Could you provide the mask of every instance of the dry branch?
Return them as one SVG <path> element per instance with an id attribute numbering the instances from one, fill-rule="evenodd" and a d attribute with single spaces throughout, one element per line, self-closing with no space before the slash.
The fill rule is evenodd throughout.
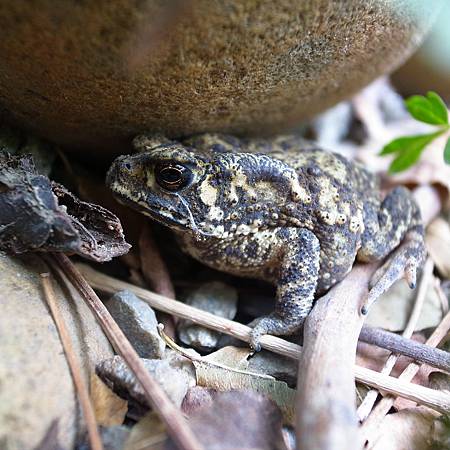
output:
<path id="1" fill-rule="evenodd" d="M 402 355 L 445 371 L 450 373 L 450 353 L 446 351 L 431 347 L 427 345 L 384 330 L 376 328 L 363 327 L 360 336 L 360 340 L 366 343 L 377 346 L 398 354 Z"/>
<path id="2" fill-rule="evenodd" d="M 45 297 L 56 326 L 72 376 L 75 387 L 83 413 L 89 438 L 90 444 L 92 450 L 103 450 L 103 444 L 98 429 L 94 409 L 89 396 L 89 392 L 81 373 L 81 368 L 76 356 L 68 330 L 63 317 L 57 305 L 54 291 L 49 273 L 42 273 L 41 278 Z"/>
<path id="3" fill-rule="evenodd" d="M 366 281 L 377 268 L 373 265 L 357 266 L 343 281 L 330 290 L 328 294 L 318 300 L 306 321 L 304 331 L 304 344 L 299 366 L 297 388 L 298 395 L 297 406 L 297 437 L 302 449 L 308 450 L 323 449 L 360 449 L 362 445 L 358 430 L 359 425 L 355 409 L 354 363 L 358 338 L 364 318 L 360 313 L 361 301 L 368 293 Z M 343 333 L 343 328 L 348 331 Z"/>
<path id="4" fill-rule="evenodd" d="M 112 294 L 121 290 L 129 290 L 154 308 L 184 319 L 188 319 L 195 323 L 231 336 L 246 342 L 250 342 L 250 328 L 243 324 L 219 317 L 205 311 L 192 307 L 181 302 L 164 297 L 142 288 L 114 278 L 97 271 L 87 265 L 77 264 L 78 268 L 93 288 L 105 293 Z M 450 411 L 450 395 L 412 384 L 400 382 L 396 378 L 380 374 L 375 371 L 358 366 L 354 366 L 354 373 L 357 381 L 395 394 L 416 401 L 421 401 L 425 389 L 430 395 L 430 399 L 435 399 L 435 393 L 439 393 L 439 400 L 434 404 L 432 400 L 426 404 L 435 409 Z M 261 339 L 262 347 L 275 353 L 299 360 L 302 348 L 298 345 L 270 335 L 264 335 Z"/>
<path id="5" fill-rule="evenodd" d="M 192 432 L 182 414 L 173 404 L 159 385 L 146 369 L 138 355 L 112 317 L 109 312 L 93 290 L 77 269 L 65 255 L 55 253 L 49 260 L 53 268 L 62 271 L 77 289 L 92 311 L 115 349 L 124 359 L 142 386 L 147 399 L 154 410 L 166 425 L 169 434 L 181 450 L 201 450 L 202 446 Z"/>
<path id="6" fill-rule="evenodd" d="M 363 265 L 356 265 L 345 279 L 335 286 L 323 297 L 317 300 L 312 312 L 306 321 L 304 332 L 304 354 L 300 360 L 298 377 L 297 438 L 304 450 L 346 449 L 360 449 L 362 445 L 359 432 L 356 410 L 354 378 L 352 374 L 357 342 L 363 322 L 360 312 L 362 305 L 368 306 L 368 289 L 370 281 L 379 264 Z M 421 188 L 415 192 L 415 198 L 421 209 L 423 219 L 426 224 L 440 211 L 441 203 L 436 191 Z M 429 202 L 432 193 L 436 194 L 434 203 Z"/>

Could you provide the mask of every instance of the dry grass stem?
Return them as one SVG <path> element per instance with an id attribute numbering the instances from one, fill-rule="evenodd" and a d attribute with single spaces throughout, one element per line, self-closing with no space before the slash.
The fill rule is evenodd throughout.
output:
<path id="1" fill-rule="evenodd" d="M 383 398 L 374 408 L 362 426 L 362 431 L 366 440 L 371 440 L 376 433 L 384 418 L 394 404 L 395 400 L 394 396 L 390 395 Z M 433 347 L 437 347 L 441 341 L 445 339 L 450 329 L 450 313 L 447 313 L 426 342 L 426 344 Z M 412 380 L 419 370 L 421 366 L 415 363 L 411 363 L 404 370 L 399 377 L 399 381 L 408 381 Z"/>
<path id="2" fill-rule="evenodd" d="M 49 273 L 41 273 L 41 279 L 46 300 L 54 320 L 66 357 L 72 376 L 76 390 L 84 416 L 90 443 L 91 450 L 103 450 L 103 444 L 98 429 L 93 406 L 89 395 L 88 388 L 83 378 L 80 365 L 77 359 L 75 351 L 73 347 L 70 335 L 68 331 L 64 320 L 57 304 L 52 282 Z"/>
<path id="3" fill-rule="evenodd" d="M 175 300 L 172 300 L 131 284 L 111 277 L 95 270 L 88 265 L 78 264 L 78 268 L 92 287 L 102 292 L 112 294 L 121 290 L 129 290 L 154 308 L 206 327 L 229 335 L 246 342 L 250 341 L 250 328 L 240 323 L 219 317 L 207 312 L 190 306 Z M 354 366 L 355 377 L 358 381 L 400 396 L 411 399 L 419 386 L 409 383 L 400 382 L 396 379 L 359 366 Z M 261 338 L 262 347 L 275 353 L 299 360 L 302 348 L 298 345 L 270 335 L 266 335 Z M 443 395 L 442 399 L 434 405 L 429 406 L 441 411 L 443 403 L 450 412 L 450 396 Z M 434 398 L 435 391 L 424 387 L 430 394 L 430 398 Z M 416 396 L 421 398 L 424 390 L 420 389 Z"/>
<path id="4" fill-rule="evenodd" d="M 180 449 L 187 450 L 202 450 L 201 445 L 189 427 L 180 410 L 176 408 L 159 385 L 146 369 L 138 355 L 104 305 L 88 283 L 72 263 L 65 255 L 55 253 L 51 259 L 53 267 L 60 269 L 77 289 L 92 311 L 115 349 L 124 359 L 137 379 L 141 384 L 147 399 L 156 413 L 166 425 L 169 434 Z"/>
<path id="5" fill-rule="evenodd" d="M 424 267 L 418 291 L 416 297 L 415 302 L 406 326 L 402 334 L 403 338 L 411 338 L 417 324 L 425 299 L 430 284 L 432 280 L 434 265 L 431 259 L 428 258 Z M 361 422 L 365 420 L 373 408 L 379 393 L 377 390 L 373 389 L 368 391 L 364 399 L 361 403 L 357 410 L 358 417 Z M 381 373 L 386 374 L 390 374 L 399 357 L 397 354 L 390 354 L 384 364 Z"/>

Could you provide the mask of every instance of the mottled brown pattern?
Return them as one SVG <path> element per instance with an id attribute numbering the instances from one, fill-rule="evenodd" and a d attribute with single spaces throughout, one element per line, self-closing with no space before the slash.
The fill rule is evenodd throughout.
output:
<path id="1" fill-rule="evenodd" d="M 215 131 L 244 135 L 280 132 L 346 98 L 375 79 L 399 66 L 416 48 L 445 0 L 98 0 L 94 1 L 78 0 L 0 0 L 0 113 L 54 141 L 72 147 L 89 157 L 103 150 L 105 156 L 124 149 L 131 137 L 146 131 L 161 132 L 172 137 Z"/>
<path id="2" fill-rule="evenodd" d="M 421 264 L 424 252 L 423 233 L 419 211 L 408 190 L 401 187 L 394 189 L 385 199 L 381 198 L 377 178 L 356 163 L 352 163 L 340 155 L 325 151 L 295 136 L 283 136 L 273 139 L 239 139 L 229 135 L 205 134 L 177 142 L 154 136 L 136 138 L 135 145 L 141 153 L 118 158 L 109 171 L 108 184 L 118 199 L 175 230 L 185 251 L 206 265 L 232 274 L 269 280 L 277 285 L 277 305 L 273 315 L 258 320 L 254 327 L 253 344 L 257 347 L 261 333 L 288 334 L 298 329 L 311 308 L 315 296 L 323 293 L 340 280 L 349 272 L 356 258 L 366 262 L 384 259 L 406 237 L 406 245 L 399 247 L 395 256 L 377 276 L 384 288 L 408 271 L 410 284 L 414 284 L 415 270 Z M 380 291 L 380 284 L 373 286 Z"/>

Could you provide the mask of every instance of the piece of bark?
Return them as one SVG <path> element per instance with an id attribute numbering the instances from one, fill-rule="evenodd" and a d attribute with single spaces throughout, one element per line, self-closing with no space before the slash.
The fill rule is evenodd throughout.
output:
<path id="1" fill-rule="evenodd" d="M 313 310 L 306 320 L 304 332 L 305 339 L 299 365 L 297 389 L 298 393 L 297 404 L 297 440 L 302 449 L 359 449 L 362 445 L 362 441 L 358 434 L 358 421 L 355 409 L 354 363 L 358 337 L 364 318 L 359 312 L 361 300 L 367 293 L 367 280 L 377 267 L 373 265 L 357 265 L 343 281 L 330 290 L 328 294 L 317 301 Z M 351 331 L 342 334 L 343 328 Z"/>
<path id="2" fill-rule="evenodd" d="M 63 186 L 50 181 L 46 176 L 37 173 L 30 155 L 18 157 L 0 152 L 0 249 L 13 254 L 18 254 L 30 251 L 52 251 L 74 253 L 96 261 L 107 261 L 128 251 L 130 247 L 125 241 L 121 225 L 117 217 L 103 207 L 79 200 Z"/>

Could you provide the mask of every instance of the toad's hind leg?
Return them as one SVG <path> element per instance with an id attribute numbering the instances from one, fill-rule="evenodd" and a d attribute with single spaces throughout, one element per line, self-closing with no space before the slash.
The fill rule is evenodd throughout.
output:
<path id="1" fill-rule="evenodd" d="M 397 280 L 404 277 L 411 288 L 415 287 L 417 270 L 422 264 L 425 258 L 424 229 L 419 209 L 409 190 L 403 187 L 397 187 L 386 196 L 378 210 L 369 204 L 365 211 L 365 230 L 362 236 L 362 246 L 358 252 L 357 258 L 361 261 L 368 262 L 378 261 L 388 257 L 384 264 L 377 270 L 371 280 L 369 296 L 362 309 L 363 314 L 367 313 L 369 306 Z"/>
<path id="2" fill-rule="evenodd" d="M 280 237 L 284 244 L 284 249 L 277 284 L 277 299 L 274 312 L 268 316 L 256 319 L 249 325 L 253 327 L 250 345 L 257 351 L 261 350 L 259 341 L 262 334 L 286 335 L 293 334 L 301 327 L 306 317 L 312 308 L 317 285 L 320 261 L 320 247 L 318 239 L 311 231 L 303 229 L 288 228 L 281 231 Z"/>

